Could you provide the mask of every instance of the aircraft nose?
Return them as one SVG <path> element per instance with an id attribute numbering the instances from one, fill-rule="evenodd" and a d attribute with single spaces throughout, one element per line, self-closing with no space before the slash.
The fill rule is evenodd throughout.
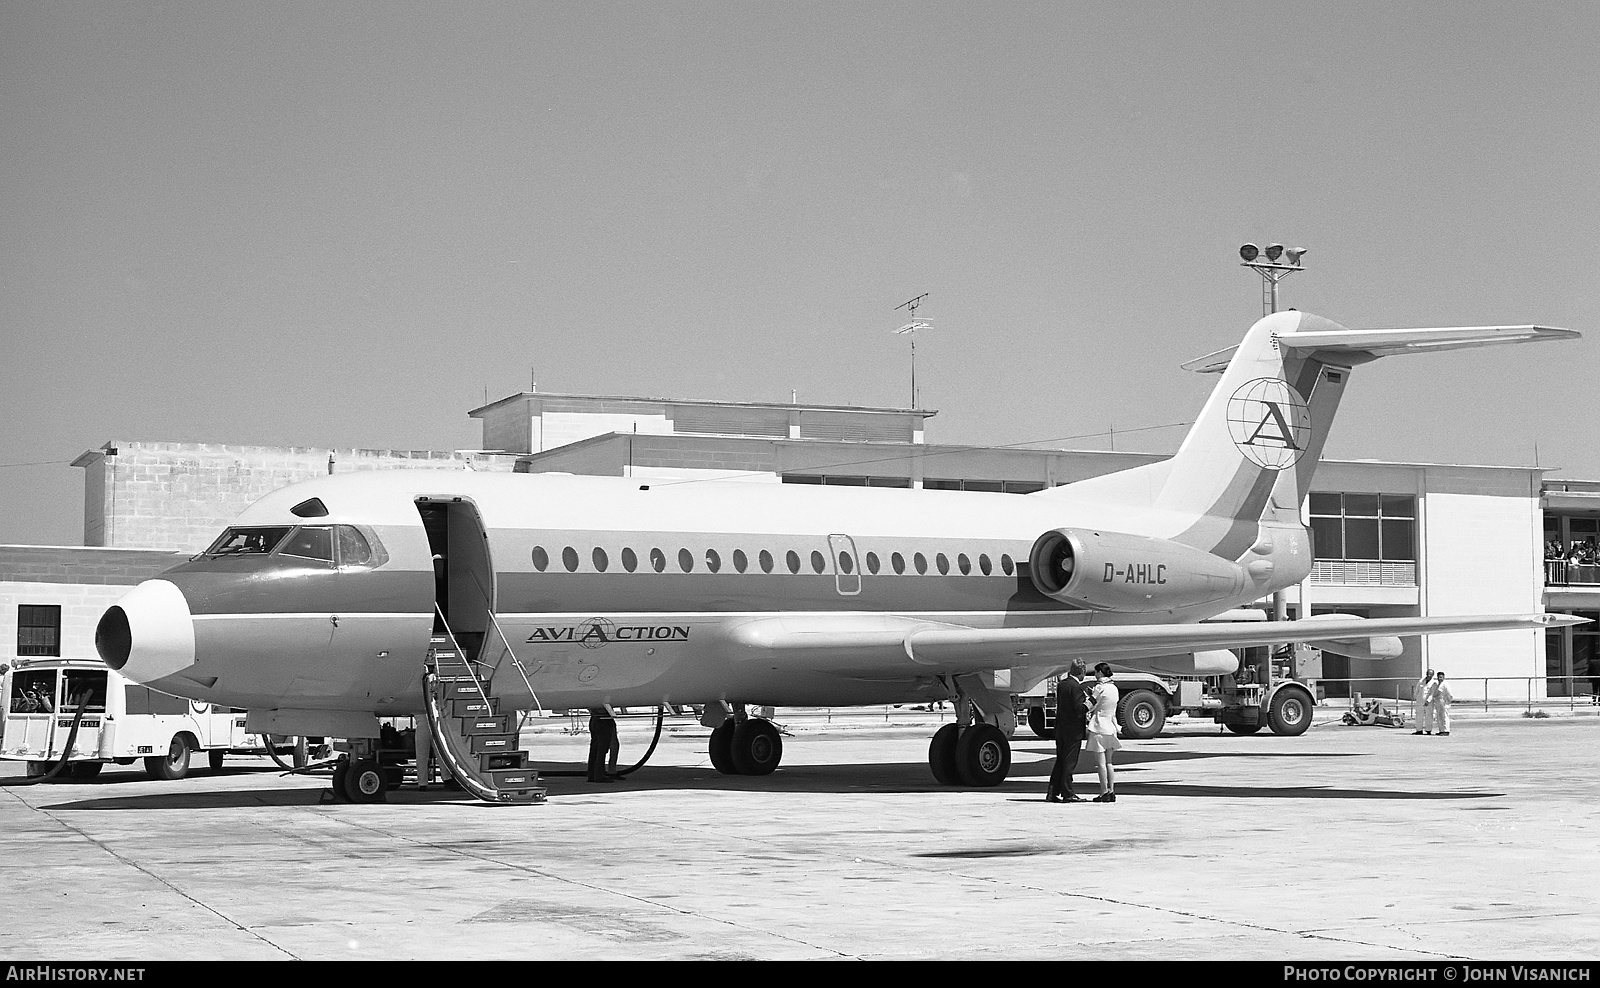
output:
<path id="1" fill-rule="evenodd" d="M 192 665 L 195 659 L 194 624 L 188 604 L 179 588 L 168 580 L 149 580 L 140 584 L 124 596 L 103 615 L 96 629 L 95 642 L 97 652 L 108 667 L 139 683 L 149 683 L 180 671 Z"/>

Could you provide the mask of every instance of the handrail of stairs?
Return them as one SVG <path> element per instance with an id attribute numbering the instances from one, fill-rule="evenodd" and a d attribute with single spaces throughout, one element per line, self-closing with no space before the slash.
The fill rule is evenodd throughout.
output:
<path id="1" fill-rule="evenodd" d="M 474 660 L 469 658 L 461 647 L 440 607 L 436 603 L 435 612 L 450 644 L 471 676 L 480 697 L 487 706 L 489 702 L 487 693 L 479 676 L 472 668 Z"/>
<path id="2" fill-rule="evenodd" d="M 515 668 L 528 690 L 534 705 L 542 718 L 547 714 L 533 688 L 525 667 L 516 654 L 501 626 L 494 611 L 494 601 L 475 573 L 470 573 L 486 603 L 486 613 L 502 643 L 503 653 L 491 667 L 491 677 L 498 672 L 499 664 L 504 655 L 509 655 Z M 522 711 L 519 720 L 519 730 L 526 722 L 529 711 Z"/>
<path id="3" fill-rule="evenodd" d="M 437 659 L 425 670 L 424 685 L 425 711 L 437 750 L 455 779 L 474 796 L 488 802 L 500 802 L 498 791 L 482 784 L 477 777 L 477 771 L 464 765 L 455 750 L 456 734 L 445 728 L 445 712 L 439 708 Z M 467 670 L 486 708 L 490 706 L 487 692 L 460 645 L 441 610 L 436 603 L 435 610 L 447 638 L 463 665 Z"/>

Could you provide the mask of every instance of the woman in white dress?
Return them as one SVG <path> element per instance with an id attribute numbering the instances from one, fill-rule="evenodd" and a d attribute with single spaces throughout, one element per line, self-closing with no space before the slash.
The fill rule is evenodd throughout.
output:
<path id="1" fill-rule="evenodd" d="M 1119 691 L 1113 682 L 1110 665 L 1102 662 L 1095 666 L 1096 682 L 1090 692 L 1093 702 L 1087 729 L 1088 738 L 1085 749 L 1096 754 L 1101 793 L 1092 801 L 1108 803 L 1116 801 L 1114 790 L 1114 766 L 1111 752 L 1121 749 L 1116 716 L 1119 699 Z"/>

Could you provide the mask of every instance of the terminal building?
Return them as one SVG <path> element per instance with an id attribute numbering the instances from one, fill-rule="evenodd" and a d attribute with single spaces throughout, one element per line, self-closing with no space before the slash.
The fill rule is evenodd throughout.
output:
<path id="1" fill-rule="evenodd" d="M 937 445 L 925 441 L 930 410 L 745 402 L 725 402 L 524 392 L 469 411 L 482 425 L 482 450 L 441 452 L 112 441 L 74 460 L 86 477 L 82 547 L 0 546 L 0 664 L 28 656 L 93 656 L 93 630 L 101 612 L 129 587 L 204 548 L 253 500 L 286 484 L 336 471 L 418 468 L 567 473 L 621 477 L 936 489 L 1025 494 L 1161 459 L 1153 454 Z M 1337 612 L 1371 617 L 1557 611 L 1600 620 L 1600 483 L 1546 480 L 1538 468 L 1323 460 L 1304 508 L 1315 542 L 1310 579 L 1287 595 L 1290 617 Z M 1594 694 L 1600 685 L 1600 624 L 1535 633 L 1513 631 L 1408 639 L 1405 655 L 1384 664 L 1324 655 L 1321 682 L 1326 695 L 1405 696 L 1426 667 L 1447 671 L 1458 698 L 1533 699 Z"/>

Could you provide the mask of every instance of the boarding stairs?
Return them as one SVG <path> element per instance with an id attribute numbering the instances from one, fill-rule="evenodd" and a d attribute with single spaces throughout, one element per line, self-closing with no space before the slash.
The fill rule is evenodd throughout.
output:
<path id="1" fill-rule="evenodd" d="M 520 733 L 511 713 L 502 711 L 492 688 L 495 666 L 481 662 L 463 646 L 440 615 L 439 625 L 443 630 L 432 636 L 426 660 L 425 703 L 437 755 L 462 787 L 479 798 L 491 803 L 542 803 L 548 796 L 520 743 Z"/>

